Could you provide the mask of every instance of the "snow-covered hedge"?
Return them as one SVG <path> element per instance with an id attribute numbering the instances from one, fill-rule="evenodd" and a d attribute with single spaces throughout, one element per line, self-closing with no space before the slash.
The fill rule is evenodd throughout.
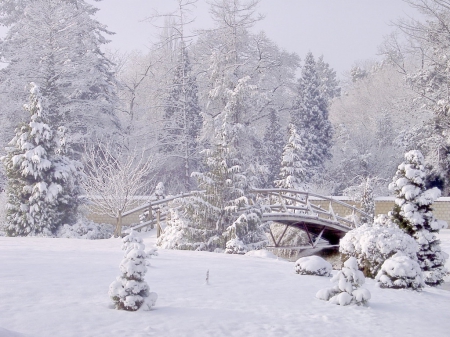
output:
<path id="1" fill-rule="evenodd" d="M 318 256 L 309 256 L 307 257 L 303 257 L 297 260 L 295 264 L 295 270 L 297 274 L 306 275 L 330 276 L 332 269 L 332 265 L 328 262 L 322 258 Z"/>
<path id="2" fill-rule="evenodd" d="M 425 285 L 422 271 L 417 261 L 399 252 L 384 262 L 376 277 L 376 280 L 382 288 L 392 288 L 396 289 L 403 288 L 410 288 L 416 290 L 421 290 Z"/>
<path id="3" fill-rule="evenodd" d="M 145 247 L 142 240 L 133 230 L 130 234 L 123 238 L 122 250 L 125 250 L 125 255 L 120 265 L 121 275 L 109 286 L 109 295 L 115 304 L 115 308 L 120 310 L 135 311 L 139 309 L 145 310 L 149 310 L 155 305 L 157 298 L 157 294 L 150 291 L 148 284 L 144 280 L 148 264 L 147 259 L 151 255 L 155 255 L 153 250 L 149 253 L 144 251 Z"/>
<path id="4" fill-rule="evenodd" d="M 396 226 L 387 216 L 378 216 L 373 225 L 366 224 L 348 232 L 340 241 L 340 245 L 339 250 L 343 260 L 353 257 L 357 258 L 358 265 L 366 277 L 375 278 L 382 265 L 386 260 L 398 252 L 400 252 L 414 260 L 418 251 L 418 247 L 414 239 Z"/>
<path id="5" fill-rule="evenodd" d="M 316 293 L 316 298 L 330 302 L 334 304 L 341 305 L 357 304 L 358 305 L 366 304 L 371 297 L 370 292 L 364 288 L 359 287 L 366 282 L 363 273 L 358 268 L 357 260 L 353 257 L 350 257 L 344 264 L 344 268 L 331 278 L 331 282 L 335 282 L 338 284 L 332 287 L 320 290 Z"/>
<path id="6" fill-rule="evenodd" d="M 110 238 L 113 234 L 114 229 L 112 225 L 108 224 L 98 224 L 94 222 L 83 217 L 78 219 L 78 221 L 74 225 L 70 225 L 66 224 L 60 227 L 56 232 L 55 236 L 59 238 L 67 238 L 86 239 L 93 240 L 102 239 L 106 239 Z"/>

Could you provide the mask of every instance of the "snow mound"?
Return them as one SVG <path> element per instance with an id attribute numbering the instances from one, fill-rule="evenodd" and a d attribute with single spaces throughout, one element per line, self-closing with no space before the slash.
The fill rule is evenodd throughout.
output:
<path id="1" fill-rule="evenodd" d="M 98 224 L 86 219 L 80 219 L 73 225 L 65 224 L 58 229 L 55 236 L 60 238 L 90 239 L 88 240 L 106 239 L 110 238 L 113 234 L 113 227 L 108 224 Z"/>
<path id="2" fill-rule="evenodd" d="M 0 337 L 26 337 L 26 335 L 15 332 L 8 330 L 5 329 L 0 327 Z"/>
<path id="3" fill-rule="evenodd" d="M 275 259 L 278 257 L 270 251 L 263 249 L 259 250 L 253 250 L 246 253 L 245 256 L 248 256 L 262 258 L 270 258 Z"/>
<path id="4" fill-rule="evenodd" d="M 295 270 L 297 274 L 306 275 L 329 276 L 331 275 L 332 268 L 331 264 L 322 258 L 318 256 L 309 256 L 307 257 L 303 257 L 297 260 L 295 264 Z"/>
<path id="5" fill-rule="evenodd" d="M 422 272 L 418 262 L 400 253 L 398 253 L 385 261 L 382 266 L 376 277 L 376 280 L 382 288 L 392 288 L 396 289 L 405 288 L 409 288 L 420 291 L 425 285 Z"/>

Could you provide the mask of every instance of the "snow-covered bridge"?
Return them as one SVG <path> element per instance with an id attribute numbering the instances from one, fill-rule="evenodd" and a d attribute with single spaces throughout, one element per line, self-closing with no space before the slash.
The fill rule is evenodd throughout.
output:
<path id="1" fill-rule="evenodd" d="M 263 214 L 262 220 L 266 222 L 270 221 L 286 225 L 284 231 L 276 237 L 270 229 L 269 233 L 274 243 L 271 247 L 280 248 L 295 248 L 280 245 L 288 227 L 294 227 L 306 232 L 310 246 L 316 247 L 321 239 L 325 240 L 331 245 L 337 245 L 340 239 L 350 230 L 360 225 L 360 217 L 367 214 L 355 207 L 331 197 L 322 196 L 314 193 L 294 190 L 272 188 L 274 189 L 254 189 L 250 191 L 253 202 L 260 204 L 268 211 Z M 162 224 L 165 220 L 169 209 L 168 204 L 177 199 L 192 196 L 191 192 L 152 201 L 123 214 L 122 218 L 138 212 L 147 214 L 145 220 L 139 224 L 131 226 L 126 230 L 143 228 L 149 226 L 157 228 L 159 235 L 163 229 Z M 335 213 L 334 208 L 337 204 L 341 210 L 346 208 L 348 216 L 342 217 Z M 328 210 L 323 207 L 324 202 L 328 203 Z"/>

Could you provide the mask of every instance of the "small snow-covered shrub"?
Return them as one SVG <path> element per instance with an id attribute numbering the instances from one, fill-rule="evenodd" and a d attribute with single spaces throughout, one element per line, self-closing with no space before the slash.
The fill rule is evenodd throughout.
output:
<path id="1" fill-rule="evenodd" d="M 410 258 L 411 257 L 406 256 L 399 252 L 384 262 L 376 277 L 376 280 L 382 288 L 392 288 L 396 289 L 405 288 L 409 288 L 420 291 L 425 285 L 422 271 L 417 261 Z"/>
<path id="2" fill-rule="evenodd" d="M 370 292 L 364 288 L 359 287 L 366 282 L 363 273 L 358 268 L 357 260 L 353 257 L 350 257 L 344 264 L 344 268 L 331 278 L 331 282 L 335 282 L 338 284 L 333 287 L 320 290 L 316 293 L 316 298 L 330 302 L 339 305 L 345 305 L 354 304 L 361 305 L 366 304 L 371 297 Z"/>
<path id="3" fill-rule="evenodd" d="M 332 269 L 332 265 L 328 262 L 322 258 L 318 256 L 309 256 L 307 257 L 303 257 L 297 260 L 295 264 L 295 270 L 297 274 L 306 275 L 330 276 Z"/>
<path id="4" fill-rule="evenodd" d="M 262 258 L 268 258 L 277 259 L 277 256 L 273 253 L 272 252 L 265 249 L 262 249 L 258 250 L 253 250 L 246 253 L 245 256 L 255 257 Z"/>
<path id="5" fill-rule="evenodd" d="M 238 238 L 236 238 L 229 240 L 226 244 L 225 254 L 240 254 L 242 255 L 247 253 L 249 251 L 248 250 L 245 244 Z"/>
<path id="6" fill-rule="evenodd" d="M 348 232 L 340 241 L 339 251 L 343 260 L 353 257 L 357 258 L 358 265 L 366 277 L 373 278 L 376 276 L 382 265 L 388 258 L 398 252 L 402 252 L 411 259 L 415 259 L 418 247 L 414 239 L 400 229 L 385 216 L 381 216 L 376 219 L 373 225 L 365 224 L 355 229 Z"/>
<path id="7" fill-rule="evenodd" d="M 135 311 L 139 309 L 145 310 L 149 310 L 155 305 L 157 298 L 157 294 L 150 291 L 148 284 L 144 280 L 148 264 L 147 259 L 151 254 L 144 251 L 145 247 L 141 238 L 133 231 L 123 239 L 123 244 L 121 249 L 125 251 L 125 255 L 120 265 L 121 275 L 109 286 L 109 295 L 115 304 L 115 308 L 121 310 Z"/>
<path id="8" fill-rule="evenodd" d="M 57 231 L 55 236 L 59 238 L 66 238 L 87 239 L 92 240 L 103 239 L 107 239 L 112 237 L 114 229 L 112 225 L 106 224 L 97 224 L 92 221 L 82 217 L 73 225 L 66 224 L 60 227 Z"/>

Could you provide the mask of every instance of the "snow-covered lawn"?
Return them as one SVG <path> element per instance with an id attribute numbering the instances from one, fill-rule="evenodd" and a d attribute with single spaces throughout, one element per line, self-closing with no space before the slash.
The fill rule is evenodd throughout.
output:
<path id="1" fill-rule="evenodd" d="M 99 336 L 118 337 L 137 336 L 179 337 L 222 336 L 315 336 L 422 336 L 450 336 L 450 291 L 428 287 L 421 293 L 411 291 L 382 289 L 376 287 L 373 280 L 366 280 L 366 286 L 373 295 L 368 307 L 349 306 L 341 307 L 316 299 L 315 294 L 320 289 L 331 286 L 328 277 L 302 276 L 294 273 L 294 263 L 271 258 L 269 253 L 263 258 L 256 256 L 239 256 L 213 253 L 159 250 L 159 256 L 152 259 L 146 280 L 159 297 L 155 307 L 151 311 L 128 312 L 111 309 L 111 302 L 107 295 L 109 285 L 119 274 L 118 267 L 123 255 L 120 239 L 99 240 L 95 241 L 70 239 L 18 238 L 0 237 L 0 336 L 69 337 Z M 446 252 L 450 252 L 450 230 L 441 235 Z M 154 232 L 144 233 L 147 249 L 154 244 Z M 205 284 L 207 269 L 210 276 L 210 285 Z"/>

